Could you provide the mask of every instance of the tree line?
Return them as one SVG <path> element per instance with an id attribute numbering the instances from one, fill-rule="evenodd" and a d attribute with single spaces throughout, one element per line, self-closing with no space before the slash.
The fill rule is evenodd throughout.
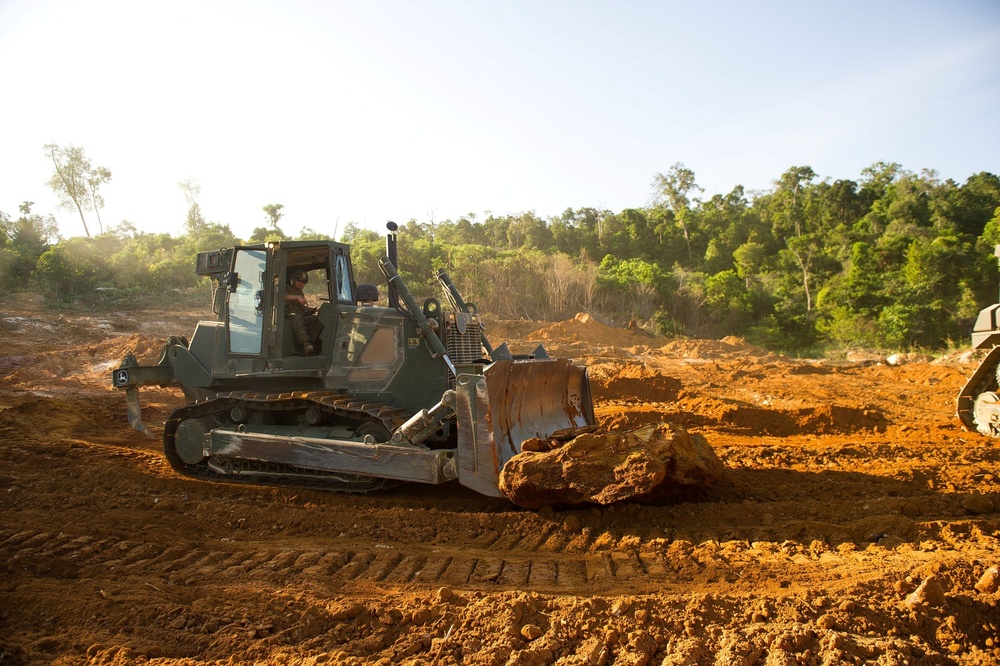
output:
<path id="1" fill-rule="evenodd" d="M 595 312 L 621 324 L 633 319 L 663 335 L 695 337 L 739 336 L 772 349 L 801 353 L 859 346 L 880 349 L 939 348 L 965 344 L 978 310 L 997 301 L 999 275 L 993 249 L 1000 241 L 1000 177 L 986 172 L 973 175 L 963 184 L 938 179 L 934 172 L 911 173 L 895 163 L 878 163 L 864 170 L 858 180 L 823 180 L 809 167 L 792 167 L 775 180 L 772 190 L 750 194 L 741 187 L 702 199 L 694 174 L 681 163 L 654 178 L 649 204 L 615 213 L 591 208 L 571 209 L 547 221 L 529 213 L 476 220 L 471 216 L 438 224 L 409 222 L 401 234 L 401 273 L 424 278 L 426 266 L 445 267 L 458 286 L 485 311 L 504 317 L 562 319 L 581 311 Z M 344 237 L 355 246 L 354 254 L 368 259 L 381 252 L 379 234 L 349 225 Z"/>
<path id="2" fill-rule="evenodd" d="M 800 354 L 857 347 L 891 350 L 966 346 L 971 324 L 980 309 L 997 301 L 999 273 L 993 247 L 1000 243 L 1000 178 L 984 171 L 961 183 L 939 179 L 933 171 L 911 172 L 896 163 L 877 163 L 863 170 L 857 180 L 823 180 L 809 166 L 789 168 L 764 192 L 747 192 L 739 185 L 730 192 L 703 197 L 694 172 L 679 163 L 654 177 L 646 204 L 616 212 L 592 208 L 568 209 L 545 220 L 530 212 L 512 215 L 467 216 L 439 222 L 408 221 L 399 228 L 400 272 L 416 296 L 439 296 L 432 272 L 444 267 L 467 300 L 496 317 L 560 320 L 585 310 L 622 326 L 632 320 L 661 335 L 691 337 L 738 336 L 772 349 Z M 189 205 L 182 235 L 143 233 L 126 221 L 96 236 L 59 239 L 54 220 L 31 213 L 31 202 L 22 205 L 18 219 L 0 212 L 0 287 L 37 289 L 58 302 L 148 303 L 185 298 L 200 291 L 193 260 L 198 251 L 248 242 L 291 239 L 281 228 L 282 204 L 263 205 L 264 223 L 247 239 L 236 238 L 228 225 L 205 220 L 199 208 L 197 184 L 189 180 L 180 184 Z M 384 252 L 384 235 L 349 223 L 340 240 L 351 244 L 357 281 L 381 284 L 376 261 Z M 295 239 L 322 238 L 315 230 L 303 229 Z"/>

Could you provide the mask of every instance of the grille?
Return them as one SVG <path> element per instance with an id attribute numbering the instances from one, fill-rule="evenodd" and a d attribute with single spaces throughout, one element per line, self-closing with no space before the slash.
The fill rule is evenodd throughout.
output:
<path id="1" fill-rule="evenodd" d="M 468 364 L 483 358 L 481 342 L 481 326 L 477 317 L 471 314 L 458 312 L 450 312 L 445 314 L 445 345 L 453 364 Z"/>

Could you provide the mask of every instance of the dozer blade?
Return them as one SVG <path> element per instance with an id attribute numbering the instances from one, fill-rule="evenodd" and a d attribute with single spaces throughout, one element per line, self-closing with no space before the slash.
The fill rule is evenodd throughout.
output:
<path id="1" fill-rule="evenodd" d="M 594 425 L 593 406 L 586 369 L 572 364 L 566 359 L 535 359 L 525 360 L 497 361 L 487 367 L 483 375 L 459 375 L 457 383 L 458 449 L 456 453 L 460 483 L 485 495 L 500 497 L 499 473 L 508 460 L 520 452 L 523 441 L 535 437 L 544 438 L 562 429 Z"/>

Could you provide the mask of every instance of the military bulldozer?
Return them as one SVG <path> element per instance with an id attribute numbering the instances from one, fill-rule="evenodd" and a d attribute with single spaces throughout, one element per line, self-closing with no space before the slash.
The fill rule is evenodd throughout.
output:
<path id="1" fill-rule="evenodd" d="M 979 350 L 989 350 L 974 372 L 962 388 L 957 399 L 957 415 L 965 426 L 970 430 L 993 437 L 1000 437 L 1000 302 L 981 310 L 973 327 L 972 338 L 973 348 Z M 1000 259 L 1000 245 L 996 245 L 994 254 Z"/>
<path id="2" fill-rule="evenodd" d="M 333 241 L 270 242 L 198 253 L 196 273 L 212 279 L 214 320 L 199 322 L 190 338 L 170 336 L 156 365 L 141 366 L 131 353 L 111 373 L 112 386 L 125 392 L 129 423 L 149 435 L 141 416 L 138 388 L 144 385 L 179 385 L 187 401 L 163 423 L 164 454 L 175 471 L 198 477 L 316 485 L 345 492 L 367 492 L 402 482 L 438 484 L 454 480 L 487 496 L 500 496 L 497 479 L 505 463 L 520 451 L 523 441 L 595 423 L 587 371 L 566 359 L 550 358 L 542 346 L 525 355 L 513 355 L 507 345 L 491 346 L 476 306 L 465 301 L 445 271 L 435 273 L 447 307 L 434 297 L 418 304 L 398 273 L 396 225 L 389 223 L 385 255 L 377 263 L 386 280 L 385 304 L 376 285 L 355 283 L 349 245 Z M 306 296 L 319 304 L 313 315 L 321 325 L 313 345 L 301 345 L 284 306 L 290 276 L 304 272 L 312 276 Z"/>

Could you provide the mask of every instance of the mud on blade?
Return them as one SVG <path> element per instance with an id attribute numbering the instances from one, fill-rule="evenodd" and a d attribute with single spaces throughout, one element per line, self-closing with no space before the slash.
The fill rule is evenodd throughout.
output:
<path id="1" fill-rule="evenodd" d="M 482 375 L 459 375 L 457 389 L 458 441 L 457 457 L 460 483 L 486 495 L 499 496 L 499 473 L 508 460 L 520 452 L 523 441 L 535 437 L 544 438 L 559 430 L 591 425 L 595 422 L 588 378 L 585 368 L 573 365 L 568 359 L 498 361 L 490 365 Z"/>

